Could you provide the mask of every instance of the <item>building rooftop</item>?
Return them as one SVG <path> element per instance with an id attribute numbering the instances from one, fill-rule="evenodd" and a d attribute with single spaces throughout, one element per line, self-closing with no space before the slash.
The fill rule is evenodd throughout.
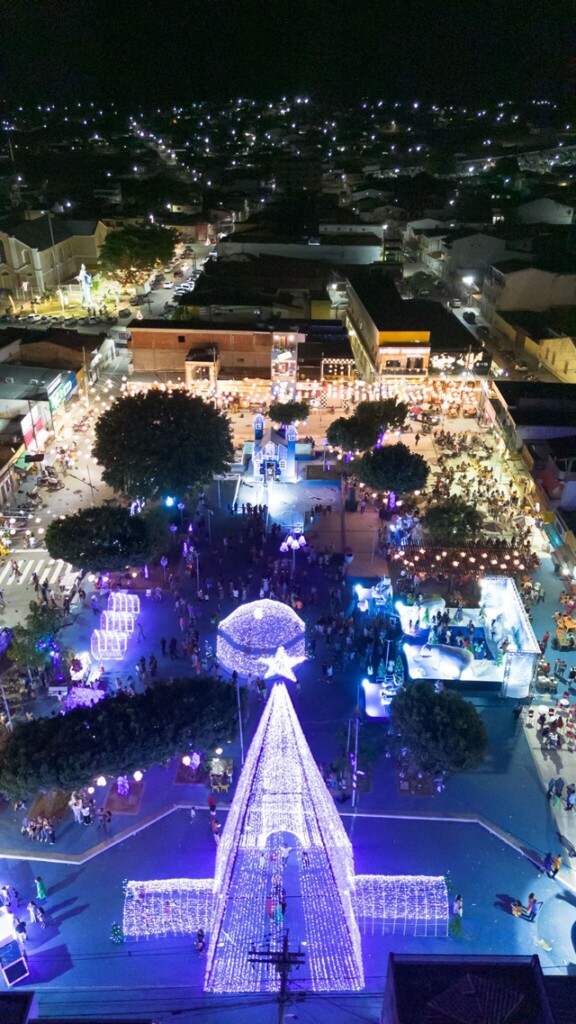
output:
<path id="1" fill-rule="evenodd" d="M 550 314 L 548 311 L 544 312 L 536 312 L 528 310 L 520 310 L 516 311 L 499 311 L 498 315 L 506 322 L 513 326 L 519 327 L 526 331 L 534 341 L 539 341 L 543 339 L 550 339 L 561 336 L 549 323 Z"/>
<path id="2" fill-rule="evenodd" d="M 462 324 L 461 320 L 450 312 L 440 303 L 433 300 L 419 299 L 405 300 L 401 299 L 392 280 L 387 277 L 379 277 L 371 273 L 351 272 L 348 279 L 379 331 L 430 331 L 430 348 L 434 352 L 480 350 L 482 346 L 471 332 Z"/>
<path id="3" fill-rule="evenodd" d="M 22 222 L 8 231 L 10 235 L 31 248 L 42 251 L 52 247 L 52 234 L 56 243 L 64 241 L 74 236 L 88 236 L 94 234 L 98 223 L 97 219 L 90 220 L 62 219 L 47 214 L 40 217 Z M 49 220 L 51 221 L 52 233 L 51 235 Z"/>

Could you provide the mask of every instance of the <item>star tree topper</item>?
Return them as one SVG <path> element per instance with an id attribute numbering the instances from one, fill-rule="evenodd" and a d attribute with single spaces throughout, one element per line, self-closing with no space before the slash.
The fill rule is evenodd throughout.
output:
<path id="1" fill-rule="evenodd" d="M 293 671 L 294 667 L 306 660 L 306 655 L 292 656 L 288 654 L 283 646 L 279 646 L 274 654 L 268 657 L 262 658 L 262 661 L 268 666 L 265 674 L 265 678 L 281 677 L 296 682 L 296 677 Z"/>

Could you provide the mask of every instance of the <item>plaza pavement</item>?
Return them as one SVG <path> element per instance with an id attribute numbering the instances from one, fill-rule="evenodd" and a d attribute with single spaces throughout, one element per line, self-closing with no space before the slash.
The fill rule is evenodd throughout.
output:
<path id="1" fill-rule="evenodd" d="M 424 940 L 401 936 L 372 936 L 364 938 L 368 989 L 381 991 L 388 949 L 411 952 L 539 953 L 546 971 L 571 972 L 575 957 L 572 939 L 575 900 L 573 874 L 566 866 L 554 882 L 538 873 L 538 862 L 548 850 L 558 851 L 557 828 L 570 837 L 571 821 L 556 821 L 545 797 L 548 767 L 543 775 L 524 726 L 513 717 L 511 701 L 480 694 L 470 695 L 486 723 L 489 736 L 489 756 L 479 772 L 450 778 L 444 791 L 425 797 L 400 793 L 392 760 L 382 757 L 372 771 L 370 792 L 360 794 L 358 814 L 344 804 L 344 820 L 352 835 L 357 872 L 450 873 L 465 902 L 463 940 Z M 71 814 L 59 828 L 56 847 L 33 844 L 19 837 L 20 816 L 9 807 L 0 812 L 0 883 L 14 885 L 27 901 L 33 894 L 33 878 L 39 871 L 49 886 L 47 931 L 30 926 L 30 986 L 38 989 L 42 1013 L 55 1013 L 64 1006 L 117 1013 L 126 1008 L 126 988 L 130 989 L 130 1012 L 193 1006 L 195 1020 L 213 1020 L 211 1000 L 201 995 L 203 967 L 194 954 L 192 939 L 153 940 L 113 947 L 109 938 L 112 921 L 121 919 L 123 878 L 209 877 L 213 870 L 215 847 L 208 829 L 205 788 L 175 784 L 176 764 L 146 772 L 143 798 L 137 814 L 123 820 L 115 814 L 110 838 L 74 823 Z M 300 689 L 290 686 L 295 706 L 316 761 L 333 761 L 337 751 L 336 735 L 353 713 L 360 665 L 335 670 L 332 686 L 323 681 L 319 665 L 331 654 L 319 645 L 316 659 L 298 669 Z M 160 677 L 177 676 L 183 664 L 160 659 L 159 636 L 179 635 L 171 601 L 143 604 L 142 619 L 146 641 L 133 640 L 121 676 L 132 674 L 139 655 L 155 652 L 160 664 Z M 546 553 L 535 575 L 546 589 L 546 602 L 533 608 L 534 629 L 538 638 L 549 628 L 563 587 Z M 512 897 L 525 901 L 533 889 L 544 904 L 535 924 L 512 919 L 507 908 Z M 233 538 L 241 523 L 226 516 L 226 496 L 222 513 L 214 517 L 212 550 L 218 550 L 224 533 Z M 322 612 L 329 580 L 299 563 L 298 578 L 319 584 L 321 601 L 318 610 L 304 613 L 313 619 Z M 88 607 L 74 625 L 74 639 L 84 643 L 95 621 Z M 246 550 L 233 540 L 230 561 L 237 573 L 246 563 Z M 208 609 L 201 608 L 200 640 L 213 642 Z M 252 735 L 262 705 L 252 697 L 247 734 Z M 366 721 L 361 728 L 379 735 L 386 727 L 383 721 Z M 239 750 L 237 740 L 224 750 L 238 768 Z M 205 543 L 199 560 L 203 575 L 211 558 Z M 309 1003 L 319 1019 L 325 1004 L 316 996 Z M 187 803 L 201 809 L 191 825 Z M 352 563 L 349 585 L 355 583 L 357 565 Z M 182 591 L 194 594 L 194 583 L 186 582 Z M 564 656 L 569 666 L 576 661 L 575 654 Z M 227 801 L 221 800 L 219 814 L 223 817 Z M 306 1003 L 297 1014 L 306 1021 Z M 270 1005 L 264 1002 L 261 1014 L 270 1013 Z"/>

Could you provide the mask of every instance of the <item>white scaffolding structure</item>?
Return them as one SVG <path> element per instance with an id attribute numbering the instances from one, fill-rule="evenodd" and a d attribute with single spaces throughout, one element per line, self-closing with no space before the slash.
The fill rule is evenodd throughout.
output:
<path id="1" fill-rule="evenodd" d="M 355 898 L 356 915 L 363 934 L 389 933 L 425 937 L 442 937 L 448 934 L 450 911 L 448 894 L 445 879 L 441 876 L 405 876 L 357 875 L 356 879 Z"/>
<path id="2" fill-rule="evenodd" d="M 194 935 L 200 927 L 207 933 L 212 925 L 214 908 L 213 879 L 168 879 L 160 881 L 130 881 L 125 884 L 125 896 L 122 927 L 125 936 L 138 939 L 175 935 Z"/>

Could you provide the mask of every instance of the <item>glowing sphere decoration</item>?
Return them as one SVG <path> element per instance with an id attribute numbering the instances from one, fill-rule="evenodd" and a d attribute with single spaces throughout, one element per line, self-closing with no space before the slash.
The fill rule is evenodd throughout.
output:
<path id="1" fill-rule="evenodd" d="M 278 601 L 263 599 L 240 606 L 219 624 L 216 651 L 219 663 L 229 672 L 235 671 L 242 677 L 261 674 L 272 675 L 271 666 L 278 665 L 277 675 L 284 675 L 283 666 L 286 670 L 285 678 L 293 678 L 292 667 L 305 660 L 305 625 L 302 619 L 288 606 Z"/>

